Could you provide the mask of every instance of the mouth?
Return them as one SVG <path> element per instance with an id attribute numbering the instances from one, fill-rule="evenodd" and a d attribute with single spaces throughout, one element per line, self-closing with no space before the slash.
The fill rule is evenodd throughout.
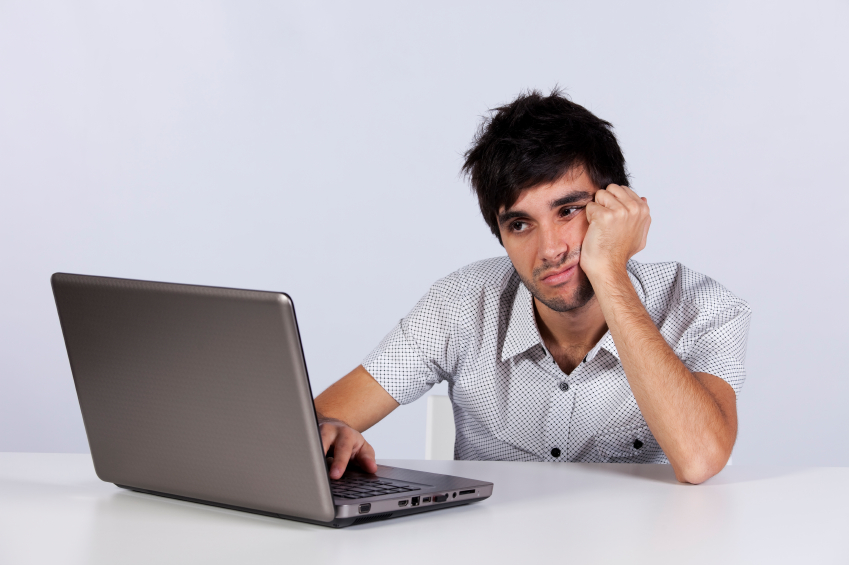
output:
<path id="1" fill-rule="evenodd" d="M 573 277 L 577 270 L 578 262 L 568 267 L 565 267 L 549 274 L 548 274 L 539 280 L 544 284 L 552 286 L 557 286 L 567 282 Z"/>

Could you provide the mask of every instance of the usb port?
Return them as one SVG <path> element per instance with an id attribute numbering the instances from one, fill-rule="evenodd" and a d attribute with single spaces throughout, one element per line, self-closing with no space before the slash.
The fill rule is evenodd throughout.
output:
<path id="1" fill-rule="evenodd" d="M 398 507 L 406 507 L 409 501 L 407 500 L 402 500 L 398 501 Z"/>
<path id="2" fill-rule="evenodd" d="M 469 494 L 473 494 L 475 493 L 475 489 L 470 489 L 472 490 L 468 490 L 460 491 L 459 494 L 461 496 Z"/>
<path id="3" fill-rule="evenodd" d="M 431 502 L 431 498 L 429 495 L 428 497 L 424 497 L 422 500 L 423 503 L 427 503 Z"/>
<path id="4" fill-rule="evenodd" d="M 411 506 L 418 506 L 420 503 L 420 497 L 418 496 L 414 496 L 416 497 L 412 497 L 411 502 Z"/>

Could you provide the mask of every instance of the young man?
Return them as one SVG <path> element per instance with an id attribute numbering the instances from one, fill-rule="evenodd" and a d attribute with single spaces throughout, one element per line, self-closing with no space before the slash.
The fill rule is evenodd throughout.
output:
<path id="1" fill-rule="evenodd" d="M 476 192 L 484 218 L 508 255 L 475 263 L 440 280 L 359 366 L 316 398 L 324 449 L 334 448 L 330 477 L 339 478 L 350 460 L 371 473 L 376 470 L 373 450 L 360 434 L 402 404 L 414 401 L 436 383 L 447 379 L 456 422 L 456 459 L 548 461 L 672 463 L 678 481 L 700 483 L 719 472 L 729 459 L 737 431 L 736 399 L 745 378 L 743 365 L 750 317 L 750 307 L 716 282 L 677 263 L 642 264 L 630 259 L 645 246 L 651 218 L 647 201 L 628 187 L 625 162 L 610 125 L 555 91 L 547 97 L 533 91 L 498 109 L 482 124 L 463 168 Z"/>

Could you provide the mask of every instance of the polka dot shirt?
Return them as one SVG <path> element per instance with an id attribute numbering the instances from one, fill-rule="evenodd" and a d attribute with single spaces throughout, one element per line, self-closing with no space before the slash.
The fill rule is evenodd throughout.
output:
<path id="1" fill-rule="evenodd" d="M 537 330 L 531 294 L 520 280 L 508 257 L 500 257 L 473 263 L 436 282 L 427 293 L 363 362 L 364 367 L 401 405 L 413 402 L 438 382 L 447 381 L 456 424 L 455 459 L 484 460 L 667 463 L 667 459 L 644 420 L 630 388 L 611 335 L 608 331 L 570 375 L 562 372 L 546 348 Z M 714 374 L 729 383 L 738 395 L 745 379 L 744 362 L 751 311 L 747 304 L 712 279 L 676 263 L 642 264 L 631 260 L 626 269 L 639 296 L 663 337 L 690 371 Z"/>

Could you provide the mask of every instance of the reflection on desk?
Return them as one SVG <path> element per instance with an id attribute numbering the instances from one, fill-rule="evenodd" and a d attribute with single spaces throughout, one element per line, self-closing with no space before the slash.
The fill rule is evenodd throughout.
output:
<path id="1" fill-rule="evenodd" d="M 849 468 L 730 467 L 701 486 L 678 484 L 669 466 L 455 461 L 384 461 L 380 463 L 488 480 L 496 483 L 492 499 L 478 504 L 337 530 L 135 493 L 98 481 L 88 455 L 0 453 L 0 564 L 31 563 L 341 563 L 355 561 L 379 564 L 451 562 L 480 563 L 558 562 L 581 563 L 849 563 Z"/>

